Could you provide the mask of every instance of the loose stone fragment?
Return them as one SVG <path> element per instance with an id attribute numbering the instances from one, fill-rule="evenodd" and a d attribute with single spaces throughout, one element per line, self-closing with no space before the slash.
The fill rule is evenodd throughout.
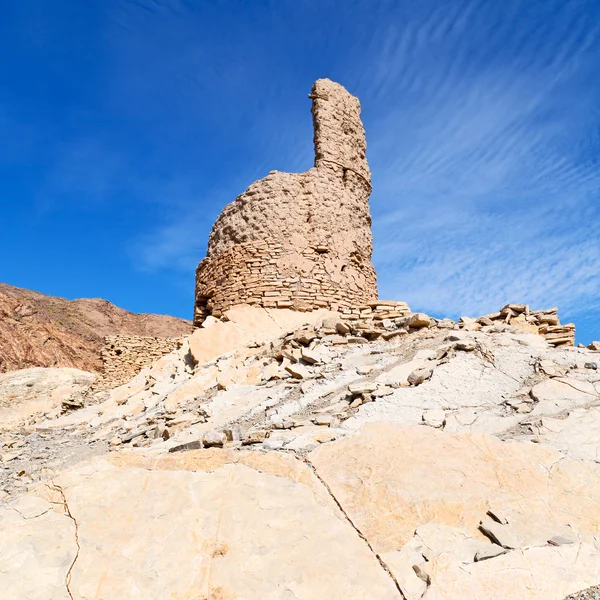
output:
<path id="1" fill-rule="evenodd" d="M 286 366 L 286 370 L 291 374 L 293 378 L 298 379 L 306 379 L 312 377 L 310 372 L 304 365 L 297 363 L 295 364 L 291 364 Z"/>
<path id="2" fill-rule="evenodd" d="M 490 519 L 481 520 L 480 530 L 494 542 L 506 549 L 513 549 L 520 548 L 522 544 L 518 537 L 514 534 L 509 525 L 504 525 Z"/>
<path id="3" fill-rule="evenodd" d="M 348 385 L 348 391 L 353 395 L 368 394 L 377 390 L 379 386 L 379 384 L 372 382 L 361 382 L 357 383 Z"/>
<path id="4" fill-rule="evenodd" d="M 416 386 L 421 384 L 432 377 L 433 373 L 433 369 L 429 368 L 422 368 L 414 370 L 409 376 L 407 380 L 410 385 Z"/>
<path id="5" fill-rule="evenodd" d="M 489 544 L 477 551 L 474 558 L 475 562 L 478 562 L 496 557 L 501 555 L 507 552 L 507 550 L 501 546 L 491 543 L 493 544 Z"/>
<path id="6" fill-rule="evenodd" d="M 446 422 L 446 416 L 444 411 L 440 409 L 433 409 L 425 412 L 422 416 L 422 421 L 427 425 L 431 427 L 438 428 L 443 428 Z"/>
<path id="7" fill-rule="evenodd" d="M 319 352 L 306 348 L 302 348 L 301 353 L 301 358 L 306 362 L 310 364 L 316 364 L 322 361 L 322 356 Z"/>
<path id="8" fill-rule="evenodd" d="M 456 342 L 455 346 L 454 346 L 456 350 L 468 352 L 472 352 L 472 351 L 476 350 L 477 346 L 476 342 L 464 340 L 459 340 L 461 341 Z"/>
<path id="9" fill-rule="evenodd" d="M 548 544 L 552 545 L 553 546 L 558 546 L 571 544 L 575 543 L 576 540 L 568 538 L 564 536 L 560 535 L 555 535 L 557 536 L 554 536 L 548 540 Z"/>
<path id="10" fill-rule="evenodd" d="M 267 432 L 264 430 L 257 430 L 255 431 L 251 431 L 246 434 L 242 440 L 242 445 L 247 445 L 258 444 L 264 442 L 267 436 Z"/>
<path id="11" fill-rule="evenodd" d="M 417 329 L 422 328 L 426 328 L 431 326 L 431 320 L 429 316 L 423 313 L 414 313 L 410 318 L 408 324 L 411 327 Z"/>
<path id="12" fill-rule="evenodd" d="M 242 437 L 242 432 L 239 427 L 235 426 L 236 427 L 226 428 L 223 432 L 228 442 L 232 442 L 241 441 L 243 436 Z"/>
<path id="13" fill-rule="evenodd" d="M 196 440 L 189 442 L 175 446 L 169 449 L 170 453 L 186 451 L 201 449 L 203 448 L 203 444 L 201 440 Z"/>
<path id="14" fill-rule="evenodd" d="M 205 447 L 222 447 L 225 441 L 225 435 L 221 432 L 214 430 L 206 432 L 203 436 L 202 441 Z"/>

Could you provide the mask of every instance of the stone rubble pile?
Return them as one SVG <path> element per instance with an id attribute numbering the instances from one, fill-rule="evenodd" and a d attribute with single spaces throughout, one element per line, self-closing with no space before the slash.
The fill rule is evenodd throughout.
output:
<path id="1" fill-rule="evenodd" d="M 572 347 L 575 343 L 575 324 L 561 324 L 556 307 L 552 309 L 531 311 L 529 306 L 524 304 L 507 304 L 498 312 L 483 316 L 475 320 L 475 323 L 485 326 L 501 323 L 515 327 L 523 331 L 528 331 L 542 335 L 551 345 L 556 346 L 568 345 Z"/>

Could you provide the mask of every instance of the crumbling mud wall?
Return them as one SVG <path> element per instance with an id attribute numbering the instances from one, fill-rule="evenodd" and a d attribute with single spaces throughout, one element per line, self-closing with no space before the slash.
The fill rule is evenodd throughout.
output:
<path id="1" fill-rule="evenodd" d="M 371 219 L 369 205 L 371 175 L 367 161 L 365 133 L 360 117 L 360 102 L 340 85 L 327 79 L 320 79 L 314 84 L 311 95 L 314 132 L 315 166 L 306 172 L 295 174 L 274 171 L 252 185 L 223 211 L 216 221 L 209 238 L 207 256 L 198 266 L 196 273 L 194 324 L 198 327 L 209 314 L 218 317 L 231 306 L 242 303 L 267 307 L 282 307 L 304 310 L 319 308 L 345 310 L 377 299 L 376 275 L 371 261 L 372 251 Z"/>

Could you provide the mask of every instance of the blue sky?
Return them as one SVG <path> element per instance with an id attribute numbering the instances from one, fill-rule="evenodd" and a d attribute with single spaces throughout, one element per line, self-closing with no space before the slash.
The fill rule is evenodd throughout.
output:
<path id="1" fill-rule="evenodd" d="M 132 311 L 192 316 L 194 268 L 204 255 L 210 226 L 225 204 L 270 170 L 301 171 L 313 165 L 309 90 L 319 76 L 338 80 L 361 99 L 374 187 L 371 203 L 380 297 L 407 300 L 412 307 L 439 316 L 480 315 L 511 301 L 530 303 L 535 309 L 559 305 L 563 321 L 576 321 L 579 342 L 600 338 L 600 3 L 596 0 L 254 0 L 89 0 L 18 0 L 0 6 L 0 256 L 0 281 L 66 297 L 102 297 Z"/>

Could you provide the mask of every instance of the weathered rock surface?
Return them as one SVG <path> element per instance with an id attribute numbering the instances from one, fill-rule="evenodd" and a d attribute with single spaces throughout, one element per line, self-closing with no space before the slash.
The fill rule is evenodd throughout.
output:
<path id="1" fill-rule="evenodd" d="M 507 553 L 492 559 L 467 565 L 462 564 L 450 555 L 441 555 L 425 566 L 424 570 L 431 583 L 422 600 L 492 600 L 513 598 L 521 600 L 563 600 L 565 596 L 597 582 L 600 577 L 600 550 L 591 544 L 575 544 L 570 546 L 552 547 L 536 547 Z"/>
<path id="2" fill-rule="evenodd" d="M 195 362 L 201 365 L 224 354 L 234 351 L 249 344 L 260 344 L 277 338 L 283 334 L 296 329 L 306 323 L 315 323 L 336 314 L 328 310 L 319 310 L 308 313 L 303 313 L 287 309 L 266 309 L 258 306 L 238 305 L 224 312 L 226 321 L 216 321 L 208 327 L 198 327 L 189 338 L 189 343 L 191 354 Z"/>
<path id="3" fill-rule="evenodd" d="M 47 412 L 60 406 L 61 402 L 77 400 L 90 386 L 96 378 L 94 374 L 76 369 L 66 368 L 31 368 L 0 374 L 0 421 L 4 427 L 8 427 L 10 423 L 17 423 L 32 414 Z"/>
<path id="4" fill-rule="evenodd" d="M 431 320 L 430 327 L 410 328 L 406 305 L 378 302 L 354 317 L 237 306 L 219 319 L 211 319 L 183 344 L 120 387 L 104 392 L 69 391 L 68 402 L 18 414 L 11 424 L 0 424 L 0 588 L 11 598 L 119 599 L 124 598 L 234 599 L 392 598 L 462 600 L 469 598 L 562 598 L 600 583 L 600 474 L 597 412 L 600 407 L 600 382 L 594 350 L 558 346 L 508 323 L 501 326 L 464 319 L 463 324 Z M 23 381 L 18 395 L 40 396 Z M 412 381 L 411 374 L 425 371 L 429 377 Z"/>
<path id="5" fill-rule="evenodd" d="M 387 424 L 365 425 L 360 433 L 317 448 L 308 457 L 357 528 L 367 537 L 375 550 L 382 553 L 398 550 L 409 541 L 419 526 L 428 523 L 462 528 L 472 535 L 481 537 L 480 524 L 490 510 L 506 513 L 527 546 L 540 530 L 558 531 L 567 526 L 584 541 L 589 541 L 597 534 L 600 521 L 600 465 L 566 458 L 558 451 L 547 446 L 520 442 L 503 442 L 492 436 L 481 434 L 449 434 L 425 427 L 404 427 Z"/>
<path id="6" fill-rule="evenodd" d="M 140 466 L 124 457 L 116 457 L 117 466 L 100 459 L 59 476 L 50 491 L 20 499 L 20 503 L 36 504 L 36 514 L 22 515 L 18 502 L 1 508 L 0 584 L 5 600 L 75 598 L 82 600 L 192 598 L 232 599 L 237 598 L 295 598 L 307 600 L 324 596 L 342 599 L 400 599 L 393 581 L 341 513 L 308 467 L 286 456 L 248 456 L 238 453 L 225 457 L 183 456 Z"/>

